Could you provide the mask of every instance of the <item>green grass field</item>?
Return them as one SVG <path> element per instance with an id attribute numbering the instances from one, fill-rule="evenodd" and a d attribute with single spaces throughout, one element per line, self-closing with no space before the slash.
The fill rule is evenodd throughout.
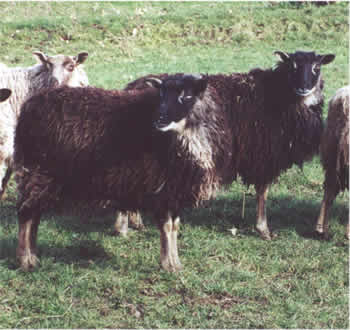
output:
<path id="1" fill-rule="evenodd" d="M 131 231 L 127 239 L 111 236 L 114 218 L 113 214 L 81 219 L 77 216 L 45 214 L 40 225 L 38 242 L 41 267 L 34 272 L 24 273 L 18 267 L 15 257 L 17 239 L 16 194 L 15 182 L 11 181 L 7 198 L 0 207 L 0 328 L 349 328 L 349 244 L 345 237 L 348 214 L 348 192 L 339 195 L 332 208 L 330 220 L 332 237 L 330 241 L 320 241 L 307 237 L 316 222 L 322 196 L 323 174 L 319 159 L 315 158 L 301 170 L 295 167 L 284 173 L 272 187 L 268 201 L 269 226 L 277 236 L 271 243 L 261 240 L 255 232 L 255 191 L 235 181 L 205 208 L 184 211 L 179 240 L 179 254 L 185 269 L 180 274 L 170 274 L 160 269 L 159 260 L 160 247 L 158 230 L 150 218 L 145 217 L 146 229 L 140 232 Z M 337 89 L 348 83 L 349 63 L 348 2 L 319 7 L 309 3 L 247 2 L 222 3 L 216 2 L 137 2 L 129 3 L 107 2 L 0 2 L 2 17 L 0 24 L 0 61 L 12 66 L 33 65 L 32 51 L 40 50 L 51 55 L 57 53 L 75 54 L 81 51 L 90 52 L 85 67 L 92 85 L 108 88 L 121 88 L 131 80 L 148 73 L 175 72 L 227 73 L 271 66 L 276 62 L 273 51 L 315 50 L 319 53 L 336 53 L 335 61 L 322 69 L 327 102 Z M 234 226 L 238 228 L 238 236 L 233 236 L 228 230 Z M 245 215 L 242 220 L 243 193 L 245 193 Z"/>

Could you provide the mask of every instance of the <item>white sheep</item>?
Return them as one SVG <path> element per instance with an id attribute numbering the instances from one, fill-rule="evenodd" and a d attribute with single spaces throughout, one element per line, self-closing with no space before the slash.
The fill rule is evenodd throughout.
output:
<path id="1" fill-rule="evenodd" d="M 33 52 L 34 56 L 38 59 L 38 64 L 28 67 L 19 67 L 11 68 L 0 62 L 0 88 L 7 88 L 13 91 L 9 100 L 7 106 L 1 106 L 0 111 L 0 198 L 2 198 L 12 171 L 12 167 L 14 132 L 21 106 L 25 100 L 40 91 L 44 89 L 56 87 L 63 85 L 74 87 L 84 86 L 88 85 L 88 80 L 87 75 L 81 66 L 88 56 L 88 53 L 84 52 L 80 53 L 76 56 L 68 56 L 64 55 L 48 56 L 40 52 Z"/>

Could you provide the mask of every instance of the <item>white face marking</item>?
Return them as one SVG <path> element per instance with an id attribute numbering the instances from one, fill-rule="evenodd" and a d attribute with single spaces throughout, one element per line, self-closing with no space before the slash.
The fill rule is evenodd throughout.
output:
<path id="1" fill-rule="evenodd" d="M 293 61 L 293 66 L 296 71 L 297 68 L 297 63 Z"/>
<path id="2" fill-rule="evenodd" d="M 178 122 L 172 122 L 168 125 L 164 127 L 159 129 L 160 130 L 164 132 L 172 130 L 173 131 L 178 132 L 182 132 L 184 129 L 186 123 L 186 119 L 185 118 Z"/>
<path id="3" fill-rule="evenodd" d="M 178 102 L 181 104 L 183 104 L 183 101 L 184 91 L 183 89 L 178 98 Z"/>
<path id="4" fill-rule="evenodd" d="M 316 87 L 316 86 L 314 87 L 310 90 L 309 90 L 306 92 L 302 94 L 298 92 L 297 93 L 299 96 L 306 97 L 313 93 L 315 91 Z"/>
<path id="5" fill-rule="evenodd" d="M 317 75 L 317 74 L 315 70 L 317 64 L 315 62 L 312 66 L 312 71 L 313 75 Z"/>
<path id="6" fill-rule="evenodd" d="M 304 100 L 304 104 L 309 107 L 309 106 L 317 104 L 319 101 L 319 99 L 315 96 L 317 95 L 313 94 L 310 95 L 311 91 Z"/>

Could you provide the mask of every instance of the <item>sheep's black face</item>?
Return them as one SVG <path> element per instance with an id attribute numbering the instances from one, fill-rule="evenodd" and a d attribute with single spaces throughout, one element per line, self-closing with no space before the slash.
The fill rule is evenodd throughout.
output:
<path id="1" fill-rule="evenodd" d="M 167 78 L 162 81 L 155 79 L 150 80 L 155 87 L 159 88 L 160 94 L 160 105 L 156 114 L 154 124 L 155 128 L 162 131 L 174 131 L 181 132 L 186 125 L 186 119 L 189 113 L 198 99 L 202 97 L 203 93 L 207 86 L 207 79 L 206 77 L 191 75 L 180 75 L 182 76 L 175 75 Z"/>
<path id="2" fill-rule="evenodd" d="M 283 63 L 284 66 L 285 64 L 288 68 L 288 78 L 294 93 L 301 97 L 305 97 L 311 94 L 315 89 L 320 80 L 321 66 L 329 63 L 333 61 L 336 56 L 332 54 L 322 55 L 318 55 L 314 52 L 306 52 L 298 51 L 294 53 L 286 53 L 278 51 L 274 53 L 279 56 Z"/>

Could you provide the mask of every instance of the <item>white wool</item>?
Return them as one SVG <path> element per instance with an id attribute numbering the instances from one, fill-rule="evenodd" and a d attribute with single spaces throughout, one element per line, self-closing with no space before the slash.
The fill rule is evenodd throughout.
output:
<path id="1" fill-rule="evenodd" d="M 0 62 L 0 88 L 9 88 L 12 92 L 9 100 L 0 104 L 0 192 L 3 190 L 2 183 L 7 167 L 11 166 L 13 160 L 14 146 L 14 133 L 21 107 L 25 100 L 44 89 L 61 85 L 65 85 L 73 87 L 88 85 L 88 79 L 85 72 L 80 65 L 71 72 L 63 67 L 68 60 L 74 61 L 73 57 L 61 55 L 46 58 L 50 61 L 53 70 L 48 70 L 47 64 L 43 63 L 28 67 L 19 67 L 11 68 Z"/>

